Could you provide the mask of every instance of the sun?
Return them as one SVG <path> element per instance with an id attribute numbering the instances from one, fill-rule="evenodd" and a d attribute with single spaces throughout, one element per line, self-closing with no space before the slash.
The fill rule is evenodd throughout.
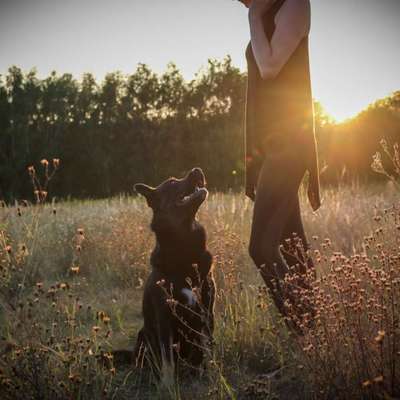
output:
<path id="1" fill-rule="evenodd" d="M 349 119 L 354 117 L 367 107 L 369 103 L 368 100 L 354 101 L 356 100 L 351 98 L 347 99 L 343 96 L 339 96 L 335 99 L 332 95 L 326 99 L 320 101 L 327 115 L 333 119 L 335 123 L 342 123 Z"/>
<path id="2" fill-rule="evenodd" d="M 356 116 L 370 105 L 380 98 L 384 97 L 381 92 L 376 90 L 376 93 L 370 92 L 367 93 L 363 88 L 355 87 L 351 88 L 335 87 L 331 84 L 326 86 L 322 85 L 314 93 L 316 98 L 322 106 L 325 113 L 333 119 L 337 123 L 341 123 Z"/>
<path id="3" fill-rule="evenodd" d="M 360 106 L 359 107 L 349 108 L 344 108 L 340 107 L 331 109 L 327 108 L 327 112 L 336 123 L 342 123 L 357 116 L 363 109 L 364 107 Z"/>

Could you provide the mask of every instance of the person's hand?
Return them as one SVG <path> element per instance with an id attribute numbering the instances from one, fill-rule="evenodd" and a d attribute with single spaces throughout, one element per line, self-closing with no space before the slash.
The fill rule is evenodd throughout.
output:
<path id="1" fill-rule="evenodd" d="M 307 195 L 309 200 L 309 202 L 313 210 L 313 211 L 317 211 L 321 205 L 320 199 L 316 193 L 315 188 L 313 185 L 309 184 L 308 187 L 307 191 Z"/>
<path id="2" fill-rule="evenodd" d="M 250 5 L 249 8 L 249 15 L 251 16 L 258 17 L 262 17 L 271 7 L 276 0 L 252 0 Z"/>
<path id="3" fill-rule="evenodd" d="M 246 185 L 245 191 L 245 195 L 250 198 L 254 203 L 255 200 L 255 189 L 253 185 Z"/>
<path id="4" fill-rule="evenodd" d="M 252 1 L 253 0 L 238 0 L 243 4 L 248 8 L 249 8 Z"/>

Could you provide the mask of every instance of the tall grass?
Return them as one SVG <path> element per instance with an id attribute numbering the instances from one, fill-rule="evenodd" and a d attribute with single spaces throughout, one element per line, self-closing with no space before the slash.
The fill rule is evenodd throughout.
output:
<path id="1" fill-rule="evenodd" d="M 182 378 L 164 387 L 145 372 L 124 367 L 112 354 L 111 350 L 132 348 L 135 335 L 141 324 L 141 300 L 143 284 L 149 271 L 149 254 L 155 242 L 149 230 L 150 211 L 140 198 L 122 197 L 101 201 L 73 201 L 59 204 L 31 206 L 25 203 L 0 208 L 0 289 L 1 303 L 0 387 L 4 398 L 16 399 L 91 398 L 210 398 L 214 399 L 237 398 L 370 398 L 395 395 L 398 376 L 398 279 L 399 214 L 395 207 L 397 192 L 391 185 L 367 187 L 353 185 L 324 190 L 322 208 L 314 214 L 304 202 L 303 211 L 305 226 L 315 251 L 312 255 L 317 262 L 319 280 L 313 284 L 312 298 L 317 312 L 314 324 L 307 324 L 306 334 L 300 338 L 290 333 L 270 302 L 267 291 L 247 253 L 252 205 L 243 195 L 231 193 L 211 195 L 198 214 L 209 234 L 209 247 L 215 258 L 214 269 L 217 285 L 215 345 L 208 355 L 207 366 L 197 379 Z"/>

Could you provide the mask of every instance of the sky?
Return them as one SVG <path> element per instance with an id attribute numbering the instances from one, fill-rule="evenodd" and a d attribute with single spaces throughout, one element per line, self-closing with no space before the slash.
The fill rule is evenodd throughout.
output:
<path id="1" fill-rule="evenodd" d="M 232 57 L 234 64 L 244 71 L 246 67 L 244 50 L 249 40 L 247 10 L 237 1 L 229 0 L 5 0 L 0 0 L 0 74 L 4 74 L 11 65 L 17 65 L 26 71 L 35 66 L 42 78 L 53 70 L 72 73 L 77 79 L 85 72 L 93 72 L 98 79 L 102 79 L 106 73 L 118 70 L 127 73 L 134 72 L 138 63 L 145 63 L 158 73 L 164 71 L 168 62 L 175 62 L 186 78 L 191 79 L 198 70 L 207 63 L 208 58 L 222 58 L 228 54 Z M 312 12 L 312 27 L 310 35 L 310 60 L 312 76 L 313 95 L 333 117 L 340 121 L 354 115 L 370 103 L 400 89 L 400 0 L 311 0 Z"/>

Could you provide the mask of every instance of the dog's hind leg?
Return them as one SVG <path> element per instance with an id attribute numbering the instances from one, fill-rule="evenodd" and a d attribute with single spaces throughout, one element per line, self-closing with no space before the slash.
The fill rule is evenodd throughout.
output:
<path id="1" fill-rule="evenodd" d="M 154 338 L 157 342 L 157 356 L 160 368 L 162 367 L 161 371 L 168 370 L 172 366 L 174 368 L 176 361 L 176 353 L 174 350 L 173 344 L 176 339 L 176 323 L 174 323 L 175 319 L 173 315 L 174 312 L 171 308 L 172 306 L 167 303 L 165 299 L 159 299 L 160 303 L 157 307 L 153 307 L 156 313 L 156 331 L 157 333 Z M 155 351 L 155 345 L 153 345 L 153 351 Z"/>

